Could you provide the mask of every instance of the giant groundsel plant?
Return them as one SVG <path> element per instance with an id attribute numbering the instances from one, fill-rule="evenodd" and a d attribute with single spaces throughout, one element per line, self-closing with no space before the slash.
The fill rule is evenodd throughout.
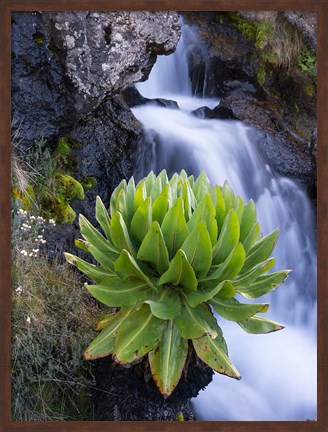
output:
<path id="1" fill-rule="evenodd" d="M 90 360 L 112 355 L 116 362 L 128 366 L 143 360 L 147 355 L 153 378 L 160 392 L 166 397 L 170 395 L 178 383 L 187 362 L 188 351 L 193 349 L 198 357 L 215 371 L 233 378 L 240 379 L 239 373 L 228 357 L 227 346 L 218 323 L 223 319 L 234 321 L 248 333 L 267 333 L 283 329 L 282 325 L 257 315 L 267 311 L 269 305 L 265 303 L 242 303 L 234 297 L 238 294 L 252 300 L 277 288 L 287 277 L 289 270 L 268 273 L 276 261 L 270 256 L 277 242 L 278 229 L 265 236 L 261 235 L 254 203 L 251 199 L 246 205 L 239 196 L 235 196 L 227 181 L 223 186 L 212 187 L 205 173 L 201 173 L 196 180 L 185 172 L 177 173 L 169 180 L 164 169 L 157 177 L 152 172 L 135 186 L 134 178 L 122 181 L 111 196 L 109 213 L 98 196 L 96 204 L 96 218 L 103 233 L 96 228 L 84 217 L 80 215 L 80 229 L 83 240 L 77 240 L 77 245 L 91 254 L 100 265 L 93 265 L 69 253 L 65 254 L 67 260 L 85 274 L 95 284 L 85 286 L 95 298 L 107 306 L 115 307 L 116 312 L 109 314 L 98 323 L 96 330 L 100 332 L 85 351 L 84 358 Z"/>

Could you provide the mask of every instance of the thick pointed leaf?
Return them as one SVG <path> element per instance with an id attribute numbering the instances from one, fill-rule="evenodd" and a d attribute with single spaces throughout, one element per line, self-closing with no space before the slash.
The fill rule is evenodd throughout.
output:
<path id="1" fill-rule="evenodd" d="M 158 198 L 162 191 L 162 181 L 160 177 L 161 176 L 157 176 L 151 189 L 150 194 L 149 194 L 152 199 L 153 202 Z"/>
<path id="2" fill-rule="evenodd" d="M 151 190 L 153 186 L 156 179 L 156 177 L 153 171 L 150 171 L 150 172 L 145 179 L 144 183 L 145 185 L 147 195 L 150 196 Z M 138 185 L 137 189 L 139 187 L 139 183 Z"/>
<path id="3" fill-rule="evenodd" d="M 218 328 L 217 323 L 209 307 L 204 304 L 200 304 L 194 308 L 191 308 L 185 300 L 182 300 L 181 314 L 176 317 L 174 321 L 182 337 L 186 339 L 191 339 L 198 338 L 202 336 L 207 334 L 214 338 L 218 335 Z"/>
<path id="4" fill-rule="evenodd" d="M 155 200 L 152 207 L 152 215 L 154 222 L 155 220 L 159 222 L 159 224 L 162 224 L 164 218 L 167 213 L 168 209 L 172 206 L 172 202 L 171 189 L 169 184 L 167 184 L 164 188 L 161 193 Z"/>
<path id="5" fill-rule="evenodd" d="M 113 312 L 103 316 L 103 317 L 96 325 L 94 330 L 96 331 L 100 331 L 107 327 L 110 324 L 117 312 Z M 122 310 L 123 308 L 119 309 Z"/>
<path id="6" fill-rule="evenodd" d="M 245 304 L 239 303 L 236 299 L 224 300 L 215 297 L 210 300 L 211 307 L 212 305 L 216 312 L 224 318 L 228 320 L 236 322 L 248 319 L 257 313 L 263 313 L 267 311 L 269 307 L 269 304 L 261 303 L 263 304 Z"/>
<path id="7" fill-rule="evenodd" d="M 126 190 L 126 202 L 127 218 L 126 223 L 129 228 L 130 224 L 135 211 L 134 206 L 134 199 L 136 190 L 135 185 L 134 179 L 135 178 L 131 177 L 128 183 Z"/>
<path id="8" fill-rule="evenodd" d="M 127 221 L 127 215 L 126 196 L 126 189 L 121 189 L 118 194 L 116 200 L 116 211 L 121 213 L 122 216 L 125 222 Z"/>
<path id="9" fill-rule="evenodd" d="M 192 290 L 196 290 L 197 286 L 197 279 L 194 271 L 192 267 L 189 263 L 185 252 L 180 249 L 176 254 L 174 258 L 170 262 L 168 270 L 162 275 L 159 281 L 159 285 L 170 283 L 176 286 L 180 285 L 187 289 Z"/>
<path id="10" fill-rule="evenodd" d="M 184 169 L 183 168 L 180 172 L 179 181 L 182 183 L 186 182 L 187 180 L 188 182 L 188 175 Z"/>
<path id="11" fill-rule="evenodd" d="M 134 199 L 134 210 L 136 211 L 147 197 L 147 191 L 145 181 L 144 179 L 143 181 L 139 182 L 136 188 Z"/>
<path id="12" fill-rule="evenodd" d="M 119 273 L 121 273 L 122 277 L 135 276 L 140 279 L 146 282 L 147 285 L 154 290 L 157 291 L 157 289 L 153 282 L 150 279 L 142 270 L 136 261 L 127 250 L 123 250 L 117 260 L 115 261 L 114 266 L 115 270 Z"/>
<path id="13" fill-rule="evenodd" d="M 161 320 L 153 316 L 148 305 L 143 305 L 140 309 L 131 313 L 124 321 L 119 328 L 115 341 L 114 357 L 116 361 L 122 364 L 130 364 L 136 361 L 155 348 L 156 348 L 160 341 L 163 333 L 167 325 L 167 321 Z"/>
<path id="14" fill-rule="evenodd" d="M 162 395 L 165 397 L 170 396 L 180 379 L 187 358 L 188 350 L 188 341 L 180 336 L 180 334 L 172 321 L 170 321 L 157 348 L 149 353 L 149 362 L 153 378 Z"/>
<path id="15" fill-rule="evenodd" d="M 140 246 L 137 256 L 138 259 L 148 262 L 153 265 L 159 275 L 163 274 L 168 268 L 169 264 L 169 258 L 168 253 L 160 226 L 157 221 L 154 221 L 152 225 Z"/>
<path id="16" fill-rule="evenodd" d="M 219 335 L 216 339 L 212 339 L 208 336 L 204 336 L 198 339 L 195 339 L 192 341 L 197 355 L 200 359 L 214 370 L 221 374 L 223 374 L 236 379 L 240 379 L 241 378 L 239 373 L 228 357 L 225 342 L 222 335 Z"/>
<path id="17" fill-rule="evenodd" d="M 217 239 L 218 231 L 216 219 L 215 214 L 215 209 L 211 199 L 209 193 L 207 193 L 198 205 L 189 221 L 187 225 L 190 232 L 197 226 L 200 221 L 205 221 L 208 232 L 211 240 L 212 246 L 216 243 Z"/>
<path id="18" fill-rule="evenodd" d="M 228 182 L 229 181 L 225 181 L 223 186 L 221 189 L 221 190 L 225 204 L 226 210 L 227 211 L 231 208 L 235 199 L 235 196 Z"/>
<path id="19" fill-rule="evenodd" d="M 114 344 L 115 338 L 119 328 L 122 323 L 130 314 L 132 312 L 131 309 L 126 309 L 122 308 L 119 312 L 113 314 L 107 322 L 106 326 L 97 337 L 93 340 L 84 353 L 84 360 L 92 360 L 100 358 L 105 357 L 113 353 L 114 349 Z"/>
<path id="20" fill-rule="evenodd" d="M 249 270 L 256 265 L 264 261 L 269 257 L 273 250 L 277 242 L 279 229 L 276 229 L 271 233 L 262 238 L 254 244 L 254 245 L 250 250 L 248 255 L 245 261 L 245 263 L 241 271 L 242 274 Z"/>
<path id="21" fill-rule="evenodd" d="M 95 282 L 101 284 L 106 284 L 112 277 L 116 276 L 113 271 L 102 267 L 91 264 L 78 257 L 68 253 L 65 253 L 64 255 L 66 259 L 70 264 L 74 265 L 81 271 L 90 279 Z"/>
<path id="22" fill-rule="evenodd" d="M 112 241 L 115 247 L 120 251 L 124 249 L 128 250 L 132 256 L 135 256 L 135 252 L 133 247 L 131 241 L 126 225 L 122 216 L 118 211 L 111 217 L 110 228 L 110 233 Z"/>
<path id="23" fill-rule="evenodd" d="M 240 233 L 239 222 L 238 218 L 235 211 L 232 208 L 228 213 L 224 221 L 218 240 L 214 246 L 212 251 L 213 255 L 212 261 L 215 266 L 225 261 L 226 259 L 238 243 Z"/>
<path id="24" fill-rule="evenodd" d="M 250 200 L 244 208 L 244 210 L 241 221 L 240 226 L 240 241 L 243 242 L 252 229 L 256 223 L 257 221 L 256 210 L 255 205 L 253 200 Z"/>
<path id="25" fill-rule="evenodd" d="M 145 303 L 149 304 L 152 314 L 158 318 L 165 320 L 170 320 L 176 317 L 180 313 L 181 309 L 181 302 L 177 291 L 169 288 L 164 288 L 157 294 L 153 294 L 151 300 L 147 300 Z"/>
<path id="26" fill-rule="evenodd" d="M 169 182 L 166 170 L 164 168 L 158 175 L 158 179 L 159 177 L 161 181 L 161 184 L 162 190 Z"/>
<path id="27" fill-rule="evenodd" d="M 106 269 L 114 270 L 114 263 L 119 255 L 117 253 L 109 252 L 105 252 L 99 251 L 96 247 L 89 243 L 85 243 L 88 251 L 95 259 L 98 263 Z"/>
<path id="28" fill-rule="evenodd" d="M 110 219 L 109 214 L 107 210 L 100 197 L 98 196 L 97 195 L 96 202 L 96 219 L 98 222 L 103 231 L 107 238 L 107 240 L 110 240 Z"/>
<path id="29" fill-rule="evenodd" d="M 242 218 L 244 210 L 244 203 L 241 197 L 239 196 L 237 197 L 236 197 L 232 205 L 232 207 L 235 211 L 236 214 L 240 225 Z"/>
<path id="30" fill-rule="evenodd" d="M 276 289 L 285 281 L 289 274 L 291 270 L 283 270 L 281 271 L 260 276 L 256 281 L 246 286 L 236 287 L 237 292 L 238 292 L 247 298 L 256 298 L 268 293 L 269 292 Z"/>
<path id="31" fill-rule="evenodd" d="M 242 274 L 235 277 L 232 282 L 234 286 L 238 291 L 239 286 L 241 289 L 249 287 L 251 283 L 252 283 L 260 276 L 268 271 L 273 267 L 275 263 L 275 258 L 271 258 L 259 264 L 252 268 L 247 272 Z"/>
<path id="32" fill-rule="evenodd" d="M 178 195 L 178 182 L 179 178 L 177 173 L 175 173 L 172 177 L 169 183 L 170 185 L 172 197 L 172 205 L 174 204 L 177 199 Z"/>
<path id="33" fill-rule="evenodd" d="M 167 248 L 169 253 L 169 257 L 172 258 L 188 236 L 189 232 L 184 216 L 183 201 L 181 198 L 177 198 L 176 202 L 170 209 L 165 216 L 161 227 Z"/>
<path id="34" fill-rule="evenodd" d="M 212 246 L 211 241 L 206 225 L 205 221 L 202 220 L 197 224 L 193 230 L 186 239 L 182 245 L 181 248 L 185 253 L 191 266 L 192 266 L 196 275 L 200 278 L 205 277 L 209 270 L 211 266 L 212 258 Z"/>
<path id="35" fill-rule="evenodd" d="M 105 305 L 113 307 L 124 307 L 133 308 L 138 306 L 151 297 L 153 291 L 145 282 L 138 279 L 128 279 L 112 278 L 109 285 L 86 285 L 86 287 L 92 296 Z"/>
<path id="36" fill-rule="evenodd" d="M 105 238 L 83 215 L 80 215 L 79 218 L 80 231 L 82 235 L 85 240 L 93 245 L 99 250 L 103 252 L 117 252 L 117 249 L 112 245 L 110 241 Z"/>
<path id="37" fill-rule="evenodd" d="M 182 193 L 182 197 L 184 204 L 184 209 L 186 221 L 189 221 L 192 216 L 194 210 L 196 206 L 196 199 L 194 195 L 193 191 L 189 183 L 184 183 L 183 186 Z"/>
<path id="38" fill-rule="evenodd" d="M 238 243 L 234 249 L 222 264 L 221 264 L 210 274 L 203 281 L 215 281 L 218 283 L 225 280 L 230 280 L 234 278 L 240 271 L 244 264 L 245 260 L 245 252 L 242 244 Z"/>
<path id="39" fill-rule="evenodd" d="M 117 197 L 119 193 L 122 189 L 126 189 L 127 184 L 125 179 L 123 179 L 120 183 L 114 190 L 111 196 L 110 201 L 110 213 L 112 217 L 116 211 L 116 203 Z"/>
<path id="40" fill-rule="evenodd" d="M 135 212 L 133 217 L 131 221 L 130 229 L 130 233 L 134 239 L 138 240 L 139 244 L 141 243 L 149 230 L 152 224 L 152 209 L 151 198 L 147 197 Z"/>
<path id="41" fill-rule="evenodd" d="M 283 325 L 273 321 L 258 317 L 252 317 L 247 320 L 238 322 L 239 326 L 248 333 L 255 334 L 264 334 L 274 332 L 283 329 L 284 327 Z"/>
<path id="42" fill-rule="evenodd" d="M 75 239 L 74 243 L 76 247 L 77 247 L 82 250 L 86 252 L 89 252 L 87 246 L 85 246 L 89 243 L 84 240 L 80 239 Z"/>
<path id="43" fill-rule="evenodd" d="M 199 175 L 194 184 L 193 190 L 198 203 L 202 200 L 205 195 L 209 192 L 210 186 L 211 188 L 210 182 L 205 172 L 203 170 Z"/>
<path id="44" fill-rule="evenodd" d="M 225 281 L 218 284 L 203 284 L 198 287 L 197 291 L 188 291 L 184 290 L 183 293 L 188 303 L 192 307 L 194 307 L 201 303 L 207 302 L 220 292 L 221 290 L 226 288 L 225 286 L 232 283 Z"/>
<path id="45" fill-rule="evenodd" d="M 222 229 L 225 218 L 227 213 L 225 204 L 222 193 L 220 188 L 217 184 L 214 189 L 215 193 L 215 201 L 216 217 L 218 228 L 218 233 L 220 233 Z"/>
<path id="46" fill-rule="evenodd" d="M 253 246 L 258 238 L 260 234 L 260 228 L 259 223 L 255 223 L 255 224 L 246 237 L 242 242 L 245 250 L 247 254 L 248 254 L 250 250 Z"/>
<path id="47" fill-rule="evenodd" d="M 193 188 L 195 182 L 194 177 L 194 175 L 190 175 L 189 177 L 188 175 L 188 181 L 191 188 Z"/>
<path id="48" fill-rule="evenodd" d="M 236 295 L 236 291 L 232 284 L 228 280 L 224 285 L 222 289 L 217 293 L 217 297 L 221 299 L 221 300 L 225 300 L 230 299 Z"/>

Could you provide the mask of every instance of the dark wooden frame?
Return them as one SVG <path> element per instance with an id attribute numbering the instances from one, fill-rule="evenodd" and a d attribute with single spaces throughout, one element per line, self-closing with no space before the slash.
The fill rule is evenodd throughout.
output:
<path id="1" fill-rule="evenodd" d="M 0 155 L 1 168 L 0 173 L 0 262 L 1 290 L 0 303 L 1 307 L 0 338 L 0 382 L 1 386 L 0 403 L 0 431 L 8 432 L 21 431 L 105 431 L 220 431 L 229 432 L 238 431 L 242 432 L 265 431 L 302 431 L 321 432 L 328 431 L 328 354 L 327 350 L 328 330 L 327 271 L 327 219 L 328 141 L 328 0 L 179 0 L 70 0 L 1 0 L 1 33 L 0 48 L 1 56 L 0 91 L 0 134 L 1 138 Z M 237 422 L 105 422 L 15 422 L 11 421 L 10 362 L 11 290 L 10 286 L 11 276 L 10 235 L 11 237 L 10 192 L 11 126 L 11 74 L 10 70 L 11 46 L 10 13 L 14 11 L 35 11 L 58 10 L 179 10 L 273 10 L 312 11 L 317 12 L 318 20 L 318 99 L 318 114 L 317 118 L 318 130 L 318 205 L 317 209 L 318 231 L 317 241 L 318 249 L 318 361 L 317 365 L 318 379 L 318 421 L 247 422 Z"/>

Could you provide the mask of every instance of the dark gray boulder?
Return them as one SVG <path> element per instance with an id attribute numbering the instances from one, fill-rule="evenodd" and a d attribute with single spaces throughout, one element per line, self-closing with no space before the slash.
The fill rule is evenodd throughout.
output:
<path id="1" fill-rule="evenodd" d="M 25 149 L 33 145 L 34 141 L 42 137 L 47 139 L 50 145 L 60 135 L 65 135 L 76 122 L 99 106 L 102 100 L 119 92 L 134 83 L 146 79 L 159 54 L 168 54 L 174 51 L 180 36 L 180 27 L 177 14 L 173 12 L 61 12 L 28 13 L 18 12 L 12 14 L 12 105 L 14 128 L 20 128 L 20 148 Z"/>

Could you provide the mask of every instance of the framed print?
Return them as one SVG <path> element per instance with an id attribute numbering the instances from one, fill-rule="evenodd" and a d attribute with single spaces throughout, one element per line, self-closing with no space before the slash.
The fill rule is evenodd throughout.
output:
<path id="1" fill-rule="evenodd" d="M 325 431 L 327 427 L 327 159 L 327 1 L 315 0 L 308 4 L 298 0 L 252 1 L 99 0 L 70 2 L 3 0 L 1 7 L 1 359 L 1 431 L 27 430 L 102 431 Z"/>

